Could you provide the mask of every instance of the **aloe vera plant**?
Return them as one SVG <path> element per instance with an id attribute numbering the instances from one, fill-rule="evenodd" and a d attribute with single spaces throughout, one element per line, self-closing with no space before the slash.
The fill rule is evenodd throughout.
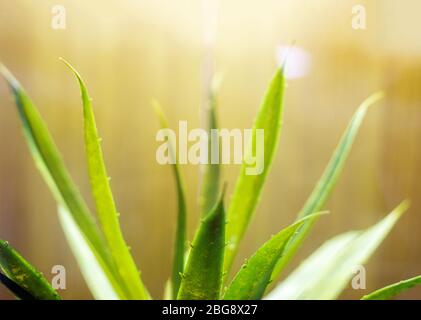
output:
<path id="1" fill-rule="evenodd" d="M 230 273 L 240 243 L 253 217 L 276 151 L 282 127 L 285 83 L 283 69 L 279 68 L 269 85 L 253 125 L 253 133 L 260 129 L 264 129 L 264 171 L 259 175 L 247 175 L 245 163 L 241 168 L 230 203 L 225 209 L 224 191 L 220 192 L 221 166 L 214 164 L 204 166 L 199 200 L 201 220 L 190 246 L 187 245 L 186 225 L 187 217 L 185 190 L 181 169 L 176 160 L 173 169 L 178 200 L 177 224 L 174 244 L 172 273 L 167 283 L 166 298 L 175 299 L 237 300 L 258 299 L 336 299 L 351 279 L 353 266 L 365 263 L 389 232 L 402 214 L 408 207 L 408 202 L 404 202 L 378 223 L 365 231 L 355 231 L 340 235 L 328 241 L 288 277 L 269 292 L 269 284 L 276 281 L 323 212 L 326 202 L 340 175 L 367 110 L 383 94 L 374 94 L 362 103 L 347 127 L 327 167 L 303 208 L 297 215 L 297 220 L 281 230 L 267 241 L 244 263 L 231 280 Z M 86 86 L 80 74 L 68 63 L 64 61 L 77 78 L 82 98 L 84 129 L 84 138 L 88 172 L 98 223 L 71 179 L 53 139 L 37 109 L 21 85 L 5 67 L 0 64 L 0 72 L 6 80 L 12 92 L 31 155 L 57 202 L 59 219 L 67 239 L 89 288 L 96 299 L 151 299 L 124 238 L 119 225 L 119 215 L 110 186 L 94 116 L 94 109 Z M 0 280 L 18 299 L 60 299 L 58 294 L 41 274 L 3 239 L 0 243 Z M 363 300 L 376 299 L 387 299 L 420 283 L 420 278 L 416 277 L 363 296 Z M 207 131 L 217 127 L 216 107 L 216 91 L 210 97 Z M 154 102 L 161 128 L 169 128 L 168 122 L 159 104 Z M 245 154 L 253 154 L 255 146 L 250 142 Z M 170 140 L 170 155 L 176 157 Z"/>

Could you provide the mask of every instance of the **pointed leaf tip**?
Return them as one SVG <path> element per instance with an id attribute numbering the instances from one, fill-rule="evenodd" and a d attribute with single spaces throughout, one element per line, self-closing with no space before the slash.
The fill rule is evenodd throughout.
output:
<path id="1" fill-rule="evenodd" d="M 393 211 L 392 213 L 394 213 L 398 218 L 410 208 L 411 204 L 411 200 L 410 199 L 406 199 L 400 203 Z"/>
<path id="2" fill-rule="evenodd" d="M 120 284 L 115 277 L 116 271 L 116 267 L 111 258 L 101 233 L 90 211 L 82 197 L 78 189 L 71 178 L 62 159 L 59 151 L 41 115 L 24 90 L 10 72 L 3 67 L 1 71 L 3 75 L 10 84 L 15 100 L 16 108 L 20 117 L 25 136 L 32 156 L 38 168 L 60 207 L 62 207 L 69 213 L 68 217 L 71 221 L 85 242 L 86 248 L 85 252 L 89 252 L 100 266 L 100 270 L 106 274 L 107 279 L 118 297 L 124 297 Z M 83 273 L 92 278 L 90 289 L 94 291 L 97 283 L 94 279 L 96 274 L 89 272 Z M 102 294 L 96 297 L 109 298 L 109 295 L 102 295 L 103 290 L 97 290 Z M 78 258 L 79 265 L 82 269 L 83 262 Z"/>
<path id="3" fill-rule="evenodd" d="M 366 99 L 363 101 L 362 106 L 366 106 L 364 107 L 367 108 L 374 104 L 385 97 L 385 93 L 382 91 L 377 91 L 371 95 Z"/>
<path id="4" fill-rule="evenodd" d="M 13 91 L 18 91 L 21 87 L 20 83 L 19 82 L 13 75 L 7 67 L 1 63 L 0 64 L 0 73 L 1 75 L 6 81 Z"/>
<path id="5" fill-rule="evenodd" d="M 331 158 L 326 168 L 306 202 L 298 215 L 298 219 L 314 212 L 321 210 L 329 198 L 331 193 L 335 186 L 342 172 L 360 127 L 369 107 L 381 99 L 384 95 L 383 91 L 379 91 L 370 96 L 362 102 L 350 121 Z M 284 255 L 279 261 L 274 271 L 273 279 L 277 277 L 283 271 L 285 267 L 290 261 L 307 236 L 313 226 L 312 222 L 306 222 L 290 240 Z"/>
<path id="6" fill-rule="evenodd" d="M 220 200 L 210 212 L 203 218 L 200 226 L 195 235 L 193 242 L 193 247 L 190 252 L 188 258 L 178 294 L 177 299 L 182 300 L 214 300 L 219 299 L 222 286 L 224 252 L 225 246 L 225 212 Z"/>
<path id="7" fill-rule="evenodd" d="M 421 285 L 421 275 L 415 277 L 398 282 L 387 286 L 377 290 L 369 294 L 362 297 L 361 300 L 387 300 L 392 299 L 398 295 L 411 289 L 417 286 Z"/>
<path id="8" fill-rule="evenodd" d="M 117 268 L 116 276 L 124 289 L 128 297 L 132 299 L 148 299 L 149 295 L 141 280 L 139 273 L 133 258 L 130 253 L 121 230 L 118 217 L 118 213 L 109 181 L 110 181 L 106 168 L 94 114 L 92 103 L 86 86 L 77 70 L 70 65 L 65 59 L 59 59 L 67 65 L 77 78 L 80 85 L 80 89 L 82 98 L 84 125 L 84 136 L 86 156 L 88 167 L 88 173 L 93 197 L 102 230 L 109 249 L 110 254 Z"/>
<path id="9" fill-rule="evenodd" d="M 233 263 L 238 250 L 239 244 L 243 237 L 259 202 L 262 191 L 274 157 L 276 153 L 281 133 L 283 119 L 285 79 L 283 69 L 278 67 L 270 82 L 260 105 L 258 113 L 253 125 L 253 131 L 264 129 L 262 169 L 259 174 L 248 174 L 248 166 L 244 162 L 236 182 L 232 196 L 230 205 L 227 212 L 227 217 L 229 221 L 226 228 L 226 237 L 230 244 L 225 252 L 224 269 L 229 271 Z M 254 151 L 252 140 L 250 140 L 244 154 L 248 155 L 252 155 Z M 253 137 L 254 141 L 258 137 Z"/>
<path id="10" fill-rule="evenodd" d="M 186 230 L 187 218 L 187 210 L 184 184 L 183 180 L 182 173 L 177 163 L 175 153 L 175 142 L 168 138 L 167 142 L 169 146 L 170 153 L 175 162 L 172 166 L 176 185 L 177 195 L 177 203 L 178 208 L 176 229 L 173 253 L 173 261 L 171 285 L 172 297 L 176 298 L 178 294 L 180 285 L 182 279 L 180 275 L 184 271 L 185 261 L 186 242 L 187 236 Z M 151 103 L 159 122 L 161 129 L 169 129 L 168 121 L 159 102 L 155 99 L 151 99 Z"/>

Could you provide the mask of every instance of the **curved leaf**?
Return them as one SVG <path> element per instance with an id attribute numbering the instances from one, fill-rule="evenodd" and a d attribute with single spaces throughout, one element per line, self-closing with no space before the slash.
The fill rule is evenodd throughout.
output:
<path id="1" fill-rule="evenodd" d="M 3 280 L 6 285 L 10 286 L 14 293 L 20 296 L 20 298 L 26 299 L 49 300 L 60 300 L 60 297 L 40 272 L 38 271 L 15 250 L 6 241 L 0 240 L 0 267 L 3 272 L 12 282 L 12 283 L 3 278 Z M 17 290 L 20 286 L 21 290 Z M 13 285 L 14 282 L 17 286 Z"/>
<path id="2" fill-rule="evenodd" d="M 320 215 L 320 213 L 318 214 L 310 215 L 284 229 L 274 236 L 258 249 L 256 253 L 249 259 L 243 265 L 228 288 L 224 296 L 224 300 L 257 300 L 262 298 L 267 287 L 270 282 L 270 278 L 276 263 L 279 258 L 283 254 L 284 248 L 287 242 L 299 227 L 306 221 L 314 219 Z"/>
<path id="3" fill-rule="evenodd" d="M 75 75 L 79 83 L 80 87 L 83 105 L 84 123 L 84 134 L 86 154 L 91 188 L 97 211 L 104 235 L 112 256 L 115 260 L 119 275 L 127 290 L 131 299 L 148 299 L 149 296 L 141 280 L 139 272 L 123 236 L 118 219 L 119 214 L 117 211 L 104 162 L 102 150 L 100 144 L 100 140 L 94 116 L 92 104 L 85 84 L 79 73 L 65 60 L 61 59 L 71 70 Z"/>
<path id="4" fill-rule="evenodd" d="M 323 245 L 306 260 L 284 281 L 275 288 L 267 297 L 267 299 L 282 300 L 329 300 L 337 298 L 352 277 L 356 267 L 365 263 L 381 243 L 405 210 L 407 210 L 409 203 L 405 201 L 402 203 L 387 216 L 375 225 L 364 231 L 349 232 L 338 236 L 330 240 Z"/>
<path id="5" fill-rule="evenodd" d="M 369 294 L 364 296 L 361 300 L 387 300 L 393 298 L 399 294 L 408 290 L 416 286 L 421 284 L 421 275 L 416 277 L 405 280 L 399 282 L 385 287 L 377 290 Z"/>
<path id="6" fill-rule="evenodd" d="M 103 236 L 87 206 L 71 178 L 62 160 L 59 152 L 45 124 L 38 111 L 20 84 L 4 66 L 0 65 L 0 72 L 8 83 L 16 101 L 16 106 L 22 123 L 25 136 L 28 143 L 31 154 L 39 170 L 54 196 L 58 204 L 66 209 L 70 214 L 72 219 L 82 235 L 99 264 L 106 274 L 117 296 L 121 298 L 125 298 L 125 293 L 118 279 L 118 274 L 115 263 L 112 259 L 105 242 Z M 95 281 L 86 281 L 92 285 L 95 286 Z M 84 275 L 89 277 L 94 275 L 90 272 Z M 99 291 L 92 287 L 91 291 Z"/>
<path id="7" fill-rule="evenodd" d="M 252 136 L 254 140 L 256 136 L 256 130 L 260 129 L 264 129 L 264 167 L 261 173 L 257 175 L 247 175 L 248 164 L 243 163 L 240 174 L 237 180 L 231 202 L 228 210 L 227 217 L 226 237 L 228 241 L 225 255 L 224 270 L 229 272 L 238 249 L 239 243 L 244 235 L 246 229 L 259 201 L 263 186 L 275 153 L 279 139 L 282 125 L 283 103 L 285 80 L 282 68 L 278 69 L 275 74 L 268 88 L 253 125 L 253 131 Z M 255 147 L 251 140 L 246 150 L 245 155 L 253 154 Z"/>
<path id="8" fill-rule="evenodd" d="M 178 163 L 174 161 L 173 169 L 176 185 L 178 206 L 177 223 L 173 254 L 173 261 L 171 287 L 172 297 L 176 298 L 177 297 L 181 281 L 181 275 L 184 271 L 187 233 L 186 229 L 187 217 L 187 210 L 185 197 L 184 184 Z M 153 101 L 153 105 L 162 129 L 168 129 L 169 127 L 168 122 L 163 112 L 161 107 L 157 101 Z M 167 140 L 170 155 L 174 160 L 176 159 L 175 146 L 174 141 Z"/>
<path id="9" fill-rule="evenodd" d="M 220 186 L 220 167 L 219 163 L 212 163 L 212 155 L 217 153 L 219 160 L 220 150 L 220 145 L 212 144 L 211 141 L 213 132 L 212 129 L 218 129 L 218 124 L 216 112 L 216 103 L 217 105 L 216 97 L 219 84 L 218 78 L 213 78 L 212 84 L 208 94 L 207 101 L 204 101 L 204 105 L 203 109 L 205 117 L 206 125 L 205 129 L 208 133 L 208 148 L 209 152 L 208 157 L 208 164 L 202 165 L 201 168 L 201 179 L 199 197 L 199 205 L 202 218 L 211 210 L 216 203 L 218 198 Z M 213 139 L 218 138 L 216 135 Z"/>
<path id="10" fill-rule="evenodd" d="M 369 107 L 383 97 L 383 93 L 375 93 L 365 100 L 358 109 L 352 118 L 347 128 L 337 146 L 325 170 L 305 204 L 298 215 L 298 219 L 302 218 L 314 212 L 322 210 L 336 183 L 342 171 L 362 122 Z M 306 237 L 316 220 L 312 220 L 306 222 L 290 240 L 285 250 L 285 253 L 278 262 L 272 276 L 272 280 L 276 278 L 280 274 L 291 259 L 299 247 Z"/>

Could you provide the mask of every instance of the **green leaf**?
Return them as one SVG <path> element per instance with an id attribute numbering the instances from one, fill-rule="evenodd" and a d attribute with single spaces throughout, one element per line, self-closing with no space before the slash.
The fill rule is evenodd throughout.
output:
<path id="1" fill-rule="evenodd" d="M 173 300 L 173 291 L 172 284 L 170 279 L 169 278 L 166 282 L 164 287 L 163 300 Z"/>
<path id="2" fill-rule="evenodd" d="M 324 206 L 342 171 L 360 127 L 369 107 L 383 98 L 384 95 L 381 91 L 373 94 L 365 100 L 362 103 L 353 116 L 350 122 L 330 160 L 323 174 L 302 209 L 298 215 L 298 218 L 301 218 L 316 211 L 321 209 Z"/>
<path id="3" fill-rule="evenodd" d="M 362 300 L 387 300 L 393 298 L 399 294 L 408 290 L 416 286 L 421 284 L 421 275 L 409 279 L 398 282 L 377 290 L 363 297 Z"/>
<path id="4" fill-rule="evenodd" d="M 210 90 L 208 99 L 204 103 L 203 109 L 206 126 L 205 130 L 208 132 L 208 150 L 210 150 L 208 157 L 208 164 L 202 165 L 201 168 L 201 180 L 199 198 L 199 205 L 202 218 L 211 210 L 217 201 L 219 193 L 220 181 L 220 167 L 219 163 L 212 163 L 212 154 L 216 154 L 220 155 L 220 146 L 212 143 L 211 144 L 212 134 L 214 139 L 218 139 L 217 132 L 212 133 L 212 129 L 218 129 L 218 125 L 216 111 L 217 100 L 216 99 L 219 83 L 218 78 L 213 78 L 212 84 Z"/>
<path id="5" fill-rule="evenodd" d="M 15 282 L 0 272 L 0 281 L 9 291 L 15 295 L 15 297 L 21 300 L 35 300 L 37 299 L 33 296 L 27 291 L 20 286 Z"/>
<path id="6" fill-rule="evenodd" d="M 118 272 L 107 247 L 102 234 L 87 206 L 71 178 L 62 160 L 59 152 L 45 124 L 38 111 L 29 98 L 25 91 L 14 77 L 4 66 L 0 65 L 0 72 L 8 83 L 14 96 L 18 112 L 23 126 L 24 134 L 28 143 L 30 151 L 35 163 L 59 205 L 65 208 L 89 247 L 89 249 L 107 276 L 109 281 L 115 292 L 115 295 L 121 298 L 127 297 L 122 287 L 118 278 Z M 91 285 L 90 289 L 94 292 L 99 292 L 92 286 L 96 286 L 95 281 L 90 281 L 85 278 Z M 96 277 L 93 273 L 89 272 L 84 274 L 87 277 Z M 109 297 L 102 295 L 95 297 L 106 299 Z"/>
<path id="7" fill-rule="evenodd" d="M 214 300 L 219 299 L 221 289 L 223 273 L 223 265 L 225 242 L 225 215 L 223 201 L 223 192 L 221 198 L 208 215 L 202 218 L 201 223 L 192 243 L 190 252 L 183 275 L 177 299 L 182 300 Z"/>
<path id="8" fill-rule="evenodd" d="M 226 235 L 228 242 L 225 255 L 224 271 L 229 272 L 238 249 L 239 244 L 244 234 L 258 203 L 266 177 L 269 171 L 279 140 L 282 123 L 283 105 L 283 101 L 285 81 L 284 77 L 283 70 L 279 68 L 276 72 L 269 86 L 259 110 L 257 117 L 254 122 L 252 136 L 254 141 L 257 129 L 264 129 L 264 167 L 261 173 L 257 175 L 247 175 L 248 165 L 243 163 L 240 174 L 237 180 L 229 209 L 227 215 L 227 222 Z M 255 151 L 255 142 L 250 142 L 245 153 L 247 157 Z"/>
<path id="9" fill-rule="evenodd" d="M 114 279 L 108 268 L 104 268 L 100 261 L 97 257 L 79 228 L 69 212 L 65 207 L 58 205 L 58 212 L 59 220 L 71 250 L 77 261 L 81 272 L 94 298 L 98 300 L 117 300 L 125 298 L 124 294 L 119 294 L 115 289 L 110 279 Z"/>
<path id="10" fill-rule="evenodd" d="M 6 276 L 24 290 L 21 294 L 26 291 L 31 296 L 25 295 L 21 298 L 30 298 L 30 296 L 38 300 L 60 300 L 60 297 L 40 272 L 39 272 L 5 241 L 0 240 L 0 268 Z M 10 284 L 6 279 L 6 283 Z M 12 288 L 17 289 L 13 285 Z"/>
<path id="11" fill-rule="evenodd" d="M 173 257 L 172 278 L 171 283 L 172 293 L 172 297 L 177 297 L 181 281 L 181 275 L 184 271 L 187 233 L 186 229 L 187 211 L 185 196 L 184 185 L 178 162 L 174 161 L 173 170 L 176 184 L 178 205 L 177 224 L 174 244 Z M 169 129 L 168 122 L 163 112 L 161 107 L 157 101 L 152 101 L 153 105 L 162 129 Z M 176 161 L 175 145 L 175 141 L 167 141 L 170 157 Z"/>
<path id="12" fill-rule="evenodd" d="M 286 243 L 301 225 L 306 221 L 314 219 L 320 215 L 320 213 L 318 214 L 310 215 L 284 229 L 274 236 L 258 249 L 256 253 L 249 259 L 243 265 L 228 288 L 224 296 L 224 300 L 257 300 L 262 298 L 267 287 L 270 282 L 270 278 L 276 263 L 281 255 L 282 256 Z"/>
<path id="13" fill-rule="evenodd" d="M 267 299 L 282 300 L 329 300 L 337 298 L 346 286 L 355 272 L 355 268 L 365 263 L 381 243 L 405 210 L 407 210 L 409 203 L 406 201 L 401 204 L 391 213 L 375 225 L 364 231 L 349 232 L 338 236 L 328 241 L 323 245 L 300 265 L 288 278 L 275 288 L 267 297 Z"/>
<path id="14" fill-rule="evenodd" d="M 61 59 L 72 71 L 75 75 L 79 83 L 80 87 L 83 105 L 84 125 L 84 136 L 88 170 L 93 197 L 96 205 L 96 209 L 103 232 L 112 256 L 115 261 L 120 277 L 129 291 L 129 298 L 134 299 L 149 299 L 149 296 L 141 280 L 139 272 L 123 236 L 119 222 L 119 217 L 109 182 L 109 180 L 105 166 L 97 128 L 94 116 L 93 109 L 90 97 L 85 84 L 79 73 L 65 60 Z"/>
<path id="15" fill-rule="evenodd" d="M 322 210 L 336 183 L 342 171 L 363 120 L 369 107 L 383 97 L 383 93 L 375 93 L 363 102 L 352 118 L 347 128 L 337 146 L 325 170 L 305 204 L 298 215 L 298 219 L 306 216 L 314 212 Z M 285 253 L 278 262 L 272 276 L 273 281 L 284 269 L 306 237 L 316 220 L 312 220 L 306 222 L 290 240 L 285 250 Z"/>

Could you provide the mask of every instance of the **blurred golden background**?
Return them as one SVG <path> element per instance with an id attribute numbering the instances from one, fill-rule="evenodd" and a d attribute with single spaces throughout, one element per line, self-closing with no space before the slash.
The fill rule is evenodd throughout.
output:
<path id="1" fill-rule="evenodd" d="M 220 1 L 214 48 L 216 71 L 223 74 L 223 82 L 218 100 L 220 125 L 226 128 L 249 128 L 267 84 L 277 64 L 275 54 L 278 46 L 293 43 L 311 56 L 311 68 L 305 76 L 288 81 L 284 127 L 280 145 L 257 212 L 241 248 L 237 266 L 272 234 L 292 222 L 323 170 L 350 117 L 365 97 L 380 89 L 385 90 L 387 97 L 368 114 L 343 174 L 327 206 L 332 213 L 320 221 L 292 264 L 290 269 L 328 238 L 347 230 L 365 228 L 375 223 L 404 198 L 410 197 L 413 205 L 367 265 L 367 290 L 347 289 L 342 298 L 357 298 L 381 286 L 421 274 L 421 206 L 419 173 L 421 169 L 421 43 L 419 39 L 421 3 L 417 0 L 343 1 L 272 0 L 252 1 Z M 170 167 L 158 165 L 155 159 L 157 122 L 149 102 L 156 97 L 163 105 L 173 127 L 180 120 L 188 120 L 190 129 L 200 125 L 199 109 L 202 86 L 202 65 L 205 57 L 204 34 L 214 18 L 200 0 L 118 0 L 100 1 L 64 0 L 56 1 L 0 0 L 0 59 L 20 80 L 42 113 L 77 184 L 91 205 L 84 155 L 80 95 L 74 78 L 57 58 L 61 56 L 69 60 L 84 76 L 92 95 L 109 173 L 121 216 L 122 229 L 153 297 L 161 297 L 164 284 L 170 273 L 172 242 L 175 225 L 176 204 L 175 189 Z M 0 89 L 0 238 L 7 239 L 50 279 L 52 265 L 64 265 L 67 271 L 67 289 L 59 293 L 65 298 L 91 299 L 90 295 L 67 245 L 57 220 L 55 203 L 30 158 L 13 103 L 5 83 L 1 81 Z M 198 219 L 197 206 L 199 171 L 198 166 L 182 166 L 188 193 L 190 238 Z M 352 29 L 352 7 L 358 4 L 365 5 L 367 22 L 365 31 Z M 52 9 L 58 3 L 66 9 L 66 29 L 58 30 L 51 28 Z M 233 165 L 223 167 L 224 178 L 231 191 L 239 168 Z M 421 298 L 421 289 L 414 289 L 401 298 Z M 0 298 L 12 298 L 1 287 Z"/>

